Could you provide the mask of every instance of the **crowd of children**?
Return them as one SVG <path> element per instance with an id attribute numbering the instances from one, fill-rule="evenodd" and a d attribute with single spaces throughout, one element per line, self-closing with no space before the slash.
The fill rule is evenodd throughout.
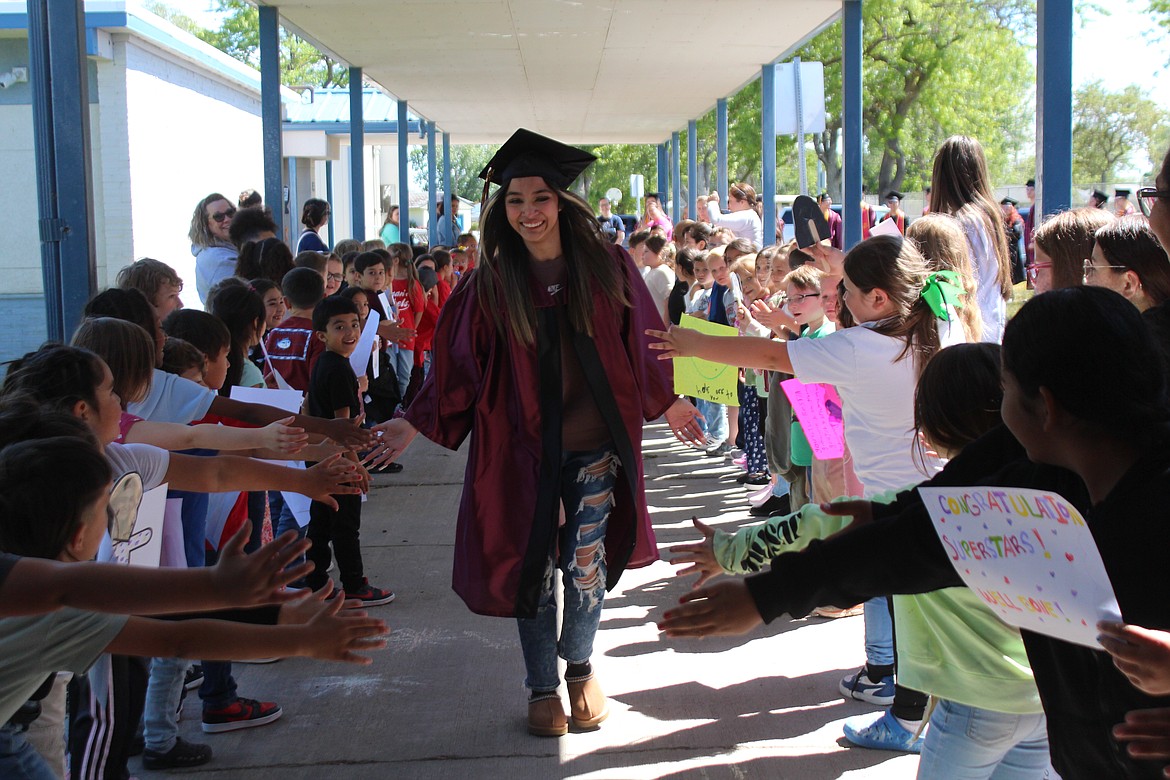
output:
<path id="1" fill-rule="evenodd" d="M 904 237 L 875 236 L 844 253 L 830 244 L 763 246 L 754 190 L 744 182 L 703 200 L 697 218 L 671 225 L 657 201 L 627 243 L 644 290 L 655 356 L 697 356 L 739 368 L 735 404 L 695 398 L 704 437 L 699 454 L 741 465 L 747 511 L 763 521 L 728 533 L 695 520 L 702 539 L 670 551 L 696 586 L 659 624 L 668 637 L 739 633 L 783 615 L 865 616 L 864 666 L 839 682 L 840 694 L 885 708 L 845 723 L 845 738 L 863 747 L 921 753 L 918 778 L 1156 777 L 1170 758 L 1170 596 L 1157 559 L 1167 533 L 1157 517 L 1168 491 L 1170 323 L 1170 154 L 1153 189 L 1138 194 L 1147 217 L 1078 209 L 1035 221 L 1034 260 L 1026 271 L 1036 295 L 1010 321 L 1011 271 L 1004 228 L 977 141 L 956 136 L 940 147 L 933 169 L 930 214 L 907 224 Z M 211 747 L 179 738 L 176 712 L 186 691 L 197 689 L 207 734 L 264 725 L 282 716 L 279 704 L 239 696 L 230 659 L 263 662 L 289 655 L 365 663 L 387 626 L 363 610 L 393 602 L 394 592 L 365 578 L 360 521 L 371 461 L 395 470 L 377 431 L 401 416 L 431 435 L 446 426 L 434 381 L 410 410 L 434 361 L 446 367 L 453 323 L 440 320 L 450 298 L 468 312 L 466 279 L 481 252 L 472 234 L 418 256 L 408 243 L 342 241 L 332 252 L 318 242 L 328 203 L 307 203 L 298 255 L 272 234 L 262 206 L 236 209 L 215 192 L 196 207 L 191 233 L 203 312 L 181 308 L 182 280 L 163 262 L 143 258 L 121 270 L 115 287 L 93 297 L 69 345 L 49 344 L 9 365 L 0 392 L 0 664 L 0 777 L 125 778 L 132 754 L 148 768 L 189 768 L 211 760 Z M 1002 624 L 958 578 L 912 488 L 921 484 L 1038 487 L 1062 493 L 1089 521 L 1126 623 L 1101 625 L 1103 652 Z M 141 496 L 163 484 L 180 503 L 181 555 L 166 570 L 126 569 Z M 783 386 L 787 381 L 828 386 L 839 399 L 845 451 L 827 459 L 814 452 Z M 587 659 L 571 663 L 574 723 L 594 727 L 609 714 Z M 257 390 L 291 391 L 295 406 L 254 402 Z M 548 686 L 530 663 L 533 704 L 549 701 Z M 689 317 L 724 326 L 723 337 L 686 327 Z M 533 729 L 532 733 L 562 735 L 565 723 Z M 746 580 L 708 581 L 723 574 L 751 574 Z M 334 598 L 332 565 L 345 598 Z"/>

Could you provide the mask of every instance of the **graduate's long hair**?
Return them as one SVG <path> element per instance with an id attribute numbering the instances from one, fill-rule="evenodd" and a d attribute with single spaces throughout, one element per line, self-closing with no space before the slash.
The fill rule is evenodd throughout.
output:
<path id="1" fill-rule="evenodd" d="M 529 253 L 523 239 L 508 223 L 505 201 L 508 189 L 507 185 L 499 188 L 486 204 L 481 218 L 482 242 L 480 262 L 471 277 L 482 306 L 493 321 L 501 335 L 510 335 L 522 344 L 533 346 L 536 341 L 536 314 L 530 291 Z M 597 288 L 619 307 L 629 306 L 630 299 L 619 270 L 602 237 L 590 206 L 578 196 L 550 185 L 557 195 L 559 208 L 558 225 L 568 277 L 568 311 L 570 323 L 574 330 L 593 336 L 595 331 L 592 290 Z"/>

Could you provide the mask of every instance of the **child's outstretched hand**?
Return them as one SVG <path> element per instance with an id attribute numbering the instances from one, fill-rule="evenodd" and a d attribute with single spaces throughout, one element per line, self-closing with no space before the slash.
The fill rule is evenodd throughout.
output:
<path id="1" fill-rule="evenodd" d="M 681 597 L 679 606 L 665 612 L 657 627 L 668 637 L 700 637 L 716 635 L 723 636 L 744 634 L 763 622 L 745 582 L 741 580 L 731 580 L 692 590 Z"/>
<path id="2" fill-rule="evenodd" d="M 1137 689 L 1154 696 L 1170 695 L 1170 633 L 1111 621 L 1101 621 L 1096 625 L 1100 633 L 1099 640 L 1112 657 L 1115 665 Z"/>
<path id="3" fill-rule="evenodd" d="M 323 660 L 333 660 L 368 665 L 372 660 L 358 652 L 384 649 L 387 641 L 382 637 L 390 631 L 383 620 L 369 617 L 363 610 L 342 609 L 346 604 L 343 592 L 327 602 L 318 594 L 306 600 L 308 606 L 315 607 L 316 611 L 303 625 L 304 640 L 301 646 L 302 655 Z"/>
<path id="4" fill-rule="evenodd" d="M 263 445 L 258 449 L 265 449 L 279 451 L 288 454 L 294 454 L 299 452 L 307 445 L 308 437 L 303 428 L 291 426 L 296 416 L 290 416 L 272 423 L 262 429 Z"/>
<path id="5" fill-rule="evenodd" d="M 645 330 L 646 335 L 658 341 L 653 341 L 647 345 L 652 350 L 658 350 L 662 352 L 658 357 L 661 361 L 676 357 L 691 356 L 695 354 L 695 349 L 704 336 L 698 331 L 671 325 L 668 331 L 649 329 Z"/>
<path id="6" fill-rule="evenodd" d="M 669 548 L 668 552 L 672 554 L 669 562 L 675 565 L 692 564 L 687 568 L 678 570 L 675 576 L 687 576 L 698 573 L 698 579 L 693 583 L 692 588 L 698 588 L 715 576 L 724 573 L 722 568 L 715 559 L 713 544 L 715 533 L 714 529 L 693 517 L 692 521 L 696 529 L 703 535 L 703 540 L 696 543 L 676 545 Z"/>
<path id="7" fill-rule="evenodd" d="M 321 610 L 321 604 L 329 599 L 334 590 L 334 584 L 330 579 L 324 587 L 317 591 L 312 591 L 308 588 L 291 591 L 293 599 L 281 605 L 278 616 L 277 625 L 301 625 L 309 623 Z M 352 611 L 361 609 L 364 603 L 358 599 L 352 599 L 344 601 L 342 616 L 367 616 L 366 612 Z"/>
<path id="8" fill-rule="evenodd" d="M 327 436 L 338 444 L 355 449 L 365 449 L 373 445 L 375 437 L 373 433 L 360 426 L 364 419 L 364 414 L 356 418 L 337 418 L 322 422 L 328 429 Z"/>
<path id="9" fill-rule="evenodd" d="M 300 483 L 301 489 L 296 491 L 315 500 L 330 506 L 334 511 L 339 507 L 333 496 L 340 494 L 359 494 L 363 491 L 357 483 L 357 464 L 338 455 L 333 455 L 301 473 Z"/>
<path id="10" fill-rule="evenodd" d="M 216 589 L 226 604 L 241 607 L 285 602 L 298 598 L 298 592 L 284 590 L 285 586 L 311 572 L 314 564 L 306 561 L 294 566 L 289 565 L 307 551 L 310 545 L 308 540 L 298 540 L 296 531 L 288 531 L 248 555 L 243 550 L 250 537 L 251 524 L 246 520 L 243 525 L 221 549 L 219 561 L 211 570 Z"/>

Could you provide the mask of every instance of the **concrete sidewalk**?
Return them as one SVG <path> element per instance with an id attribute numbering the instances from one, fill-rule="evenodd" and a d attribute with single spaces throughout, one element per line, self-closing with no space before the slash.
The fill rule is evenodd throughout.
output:
<path id="1" fill-rule="evenodd" d="M 441 449 L 420 437 L 405 456 L 402 474 L 378 476 L 363 514 L 363 547 L 369 580 L 397 592 L 397 602 L 371 610 L 393 626 L 388 650 L 375 654 L 373 666 L 361 667 L 293 659 L 270 665 L 236 665 L 240 695 L 277 701 L 284 707 L 284 718 L 266 727 L 216 735 L 200 733 L 198 697 L 188 697 L 180 730 L 185 739 L 211 743 L 216 757 L 206 766 L 184 772 L 146 772 L 135 759 L 130 767 L 142 780 L 180 774 L 212 778 L 450 778 L 630 778 L 913 778 L 918 760 L 913 756 L 846 747 L 840 731 L 843 719 L 875 709 L 840 698 L 837 681 L 863 663 L 862 619 L 778 621 L 745 638 L 662 640 L 652 622 L 689 587 L 666 561 L 626 573 L 606 602 L 593 664 L 611 701 L 611 716 L 599 730 L 556 739 L 527 736 L 523 666 L 514 621 L 473 615 L 450 589 L 454 521 L 463 479 L 465 456 Z M 648 497 L 661 549 L 698 537 L 690 522 L 692 514 L 727 529 L 748 522 L 746 492 L 734 481 L 738 468 L 677 444 L 663 423 L 647 427 L 644 444 Z"/>

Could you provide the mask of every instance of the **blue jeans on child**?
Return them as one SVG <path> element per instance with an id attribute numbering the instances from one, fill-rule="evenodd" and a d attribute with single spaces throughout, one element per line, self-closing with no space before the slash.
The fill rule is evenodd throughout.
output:
<path id="1" fill-rule="evenodd" d="M 864 628 L 865 650 L 867 663 L 873 665 L 891 665 L 895 664 L 893 642 L 893 625 L 886 597 L 877 597 L 864 602 Z"/>
<path id="2" fill-rule="evenodd" d="M 23 730 L 10 724 L 0 725 L 0 776 L 6 780 L 58 780 L 56 774 L 45 760 L 27 741 Z"/>
<path id="3" fill-rule="evenodd" d="M 144 715 L 144 735 L 146 748 L 155 752 L 166 753 L 174 747 L 178 734 L 177 711 L 182 694 L 184 680 L 191 661 L 173 658 L 154 658 L 151 662 L 149 682 L 147 688 Z"/>
<path id="4" fill-rule="evenodd" d="M 705 418 L 708 437 L 718 443 L 726 440 L 729 432 L 727 418 L 727 413 L 725 405 L 698 398 L 696 402 L 697 408 Z"/>
<path id="5" fill-rule="evenodd" d="M 558 558 L 549 558 L 536 618 L 517 620 L 526 669 L 526 684 L 532 691 L 551 691 L 559 686 L 558 656 L 570 663 L 584 663 L 590 659 L 604 599 L 607 574 L 604 545 L 605 532 L 614 501 L 613 493 L 618 463 L 611 444 L 593 451 L 563 453 L 560 488 L 567 522 L 558 530 Z M 555 592 L 555 574 L 558 569 L 563 573 L 564 593 L 563 621 L 559 641 L 557 635 L 557 606 Z"/>
<path id="6" fill-rule="evenodd" d="M 391 358 L 399 388 L 400 396 L 405 398 L 407 390 L 409 386 L 414 363 L 414 350 L 409 350 L 399 347 L 391 353 Z"/>
<path id="7" fill-rule="evenodd" d="M 1049 763 L 1049 755 L 1045 716 L 1041 713 L 1021 715 L 976 708 L 941 699 L 931 717 L 920 759 L 917 780 L 1042 780 Z"/>

